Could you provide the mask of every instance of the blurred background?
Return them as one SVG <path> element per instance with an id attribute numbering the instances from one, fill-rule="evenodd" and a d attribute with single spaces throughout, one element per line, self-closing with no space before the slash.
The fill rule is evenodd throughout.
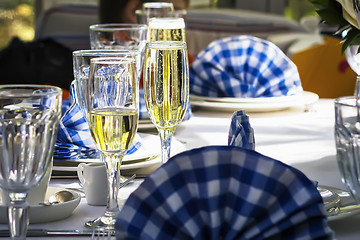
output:
<path id="1" fill-rule="evenodd" d="M 45 11 L 57 5 L 70 3 L 73 4 L 81 4 L 98 5 L 97 0 L 0 0 L 0 50 L 7 46 L 10 40 L 15 36 L 19 37 L 22 41 L 30 41 L 34 39 L 35 33 L 35 28 L 40 15 Z M 303 16 L 316 15 L 312 6 L 307 0 L 253 0 L 249 1 L 239 0 L 190 0 L 190 9 L 203 8 L 232 8 L 245 9 L 264 12 L 271 12 L 275 14 L 281 15 L 287 18 L 299 21 Z"/>
<path id="2" fill-rule="evenodd" d="M 341 53 L 342 39 L 333 35 L 337 27 L 319 24 L 321 20 L 308 0 L 189 0 L 189 6 L 184 17 L 186 24 L 186 40 L 189 52 L 195 57 L 214 40 L 237 35 L 250 35 L 268 40 L 278 46 L 297 66 L 304 90 L 317 93 L 321 98 L 332 98 L 353 94 L 357 74 L 350 68 L 345 55 Z M 72 50 L 90 49 L 89 32 L 89 25 L 99 23 L 99 0 L 0 0 L 0 71 L 9 73 L 2 77 L 1 83 L 9 83 L 22 82 L 26 79 L 31 82 L 54 84 L 68 89 L 73 78 L 72 71 Z M 24 71 L 12 71 L 16 67 L 21 67 Z M 123 0 L 118 0 L 121 5 Z"/>

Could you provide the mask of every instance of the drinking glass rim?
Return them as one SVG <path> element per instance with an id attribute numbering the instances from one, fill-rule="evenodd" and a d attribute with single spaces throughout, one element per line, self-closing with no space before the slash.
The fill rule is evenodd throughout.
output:
<path id="1" fill-rule="evenodd" d="M 150 41 L 152 42 L 147 42 L 146 45 L 147 48 L 162 49 L 160 48 L 173 49 L 177 49 L 186 48 L 187 46 L 186 42 L 182 41 Z"/>
<path id="2" fill-rule="evenodd" d="M 101 56 L 107 57 L 108 55 L 116 57 L 117 54 L 122 53 L 130 53 L 130 55 L 137 55 L 141 53 L 141 51 L 140 50 L 120 49 L 85 49 L 81 50 L 77 50 L 72 52 L 73 57 L 103 57 Z"/>
<path id="3" fill-rule="evenodd" d="M 128 63 L 137 63 L 134 61 L 136 60 L 132 58 L 120 57 L 98 57 L 90 60 L 91 63 L 104 63 L 111 62 Z"/>
<path id="4" fill-rule="evenodd" d="M 142 4 L 142 8 L 143 10 L 150 9 L 155 8 L 153 9 L 158 9 L 166 7 L 170 7 L 173 11 L 174 10 L 174 6 L 173 3 L 169 2 L 147 2 Z"/>
<path id="5" fill-rule="evenodd" d="M 164 29 L 170 29 L 181 28 L 185 28 L 185 22 L 184 18 L 178 17 L 163 17 L 165 18 L 159 17 L 153 17 L 149 19 L 148 26 L 155 29 L 161 28 Z M 169 23 L 169 25 L 164 26 L 160 24 L 164 24 L 165 23 Z M 154 24 L 154 26 L 151 26 L 149 25 Z"/>
<path id="6" fill-rule="evenodd" d="M 36 96 L 55 95 L 62 95 L 62 89 L 59 87 L 51 85 L 30 84 L 29 84 L 3 84 L 5 85 L 0 85 L 0 97 L 2 98 L 7 97 L 5 98 L 20 97 Z M 6 90 L 6 89 L 10 90 L 11 89 L 50 89 L 54 91 L 44 92 L 31 92 L 21 93 L 17 92 L 16 95 L 12 94 L 8 92 L 3 93 L 2 90 Z"/>
<path id="7" fill-rule="evenodd" d="M 111 31 L 116 30 L 114 31 L 125 30 L 136 30 L 140 29 L 141 30 L 145 30 L 147 29 L 147 25 L 143 24 L 138 24 L 120 23 L 105 23 L 103 24 L 98 24 L 90 25 L 89 29 L 91 30 L 89 31 Z"/>

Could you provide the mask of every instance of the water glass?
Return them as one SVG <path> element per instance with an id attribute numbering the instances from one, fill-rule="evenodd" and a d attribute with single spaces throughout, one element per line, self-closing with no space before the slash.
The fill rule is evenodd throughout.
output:
<path id="1" fill-rule="evenodd" d="M 97 24 L 89 26 L 90 36 L 90 41 L 91 49 L 113 49 L 134 50 L 138 50 L 143 51 L 146 43 L 147 26 L 142 24 L 125 24 L 112 23 L 108 24 Z"/>
<path id="2" fill-rule="evenodd" d="M 142 8 L 135 11 L 135 12 L 137 23 L 142 24 L 147 24 L 149 19 L 155 17 L 159 18 L 162 17 L 168 17 L 172 15 L 170 15 L 174 10 L 174 8 L 173 3 L 167 2 L 147 2 L 143 3 Z"/>
<path id="3" fill-rule="evenodd" d="M 8 208 L 8 213 L 10 234 L 12 239 L 25 239 L 28 222 L 28 207 L 26 200 L 28 193 L 41 182 L 42 178 L 50 171 L 49 165 L 51 164 L 61 112 L 62 89 L 56 87 L 37 85 L 0 85 L 0 178 L 0 187 L 9 194 L 10 202 Z"/>
<path id="4" fill-rule="evenodd" d="M 335 135 L 337 154 L 337 160 L 342 179 L 344 183 L 348 188 L 359 204 L 360 202 L 360 100 L 354 96 L 349 96 L 347 97 L 342 97 L 335 100 Z"/>

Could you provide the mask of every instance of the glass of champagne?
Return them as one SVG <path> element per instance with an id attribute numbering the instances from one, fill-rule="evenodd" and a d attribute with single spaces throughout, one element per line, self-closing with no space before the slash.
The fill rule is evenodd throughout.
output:
<path id="1" fill-rule="evenodd" d="M 166 163 L 170 155 L 170 151 L 171 139 L 177 126 L 183 119 L 188 105 L 189 97 L 189 78 L 188 57 L 186 43 L 181 41 L 157 41 L 153 42 L 148 42 L 145 49 L 144 74 L 144 95 L 146 105 L 150 118 L 159 132 L 161 141 L 162 164 Z"/>
<path id="2" fill-rule="evenodd" d="M 75 80 L 73 84 L 74 86 L 75 100 L 78 104 L 85 118 L 87 118 L 87 109 L 86 105 L 85 96 L 87 93 L 86 85 L 88 81 L 89 77 L 90 62 L 92 58 L 103 57 L 127 57 L 136 59 L 137 71 L 137 77 L 139 82 L 139 77 L 141 73 L 142 67 L 140 64 L 139 57 L 141 57 L 141 52 L 137 50 L 132 50 L 110 49 L 92 49 L 90 50 L 78 50 L 73 52 L 73 68 L 74 76 Z"/>
<path id="3" fill-rule="evenodd" d="M 177 18 L 168 17 L 164 18 L 152 18 L 149 20 L 147 37 L 148 41 L 186 41 L 185 34 L 185 22 L 183 18 Z"/>
<path id="4" fill-rule="evenodd" d="M 0 178 L 0 187 L 9 194 L 10 202 L 8 209 L 9 228 L 11 239 L 25 239 L 28 223 L 28 206 L 26 203 L 26 198 L 28 194 L 34 187 L 38 185 L 46 173 L 52 169 L 48 167 L 51 164 L 61 112 L 62 90 L 57 87 L 38 85 L 0 85 Z"/>
<path id="5" fill-rule="evenodd" d="M 86 223 L 87 226 L 113 229 L 119 209 L 117 198 L 120 180 L 120 168 L 122 160 L 133 140 L 137 131 L 139 108 L 139 89 L 136 77 L 136 67 L 135 60 L 131 58 L 107 57 L 91 58 L 90 67 L 90 73 L 87 86 L 86 103 L 89 127 L 92 135 L 100 154 L 100 159 L 106 164 L 108 179 L 108 194 L 106 211 L 104 215 Z"/>

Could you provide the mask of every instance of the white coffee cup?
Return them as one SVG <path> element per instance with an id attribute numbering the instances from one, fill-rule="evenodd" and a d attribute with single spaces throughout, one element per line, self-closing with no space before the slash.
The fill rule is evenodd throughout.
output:
<path id="1" fill-rule="evenodd" d="M 106 169 L 105 164 L 101 162 L 95 163 L 79 163 L 77 170 L 78 177 L 80 181 L 83 186 L 87 202 L 90 205 L 103 206 L 107 206 L 107 197 L 108 187 Z"/>
<path id="2" fill-rule="evenodd" d="M 38 204 L 40 203 L 44 203 L 45 199 L 46 192 L 48 187 L 51 176 L 53 163 L 52 164 L 52 160 L 48 167 L 44 176 L 38 185 L 32 189 L 30 191 L 27 196 L 26 201 L 30 206 L 40 205 Z M 8 193 L 0 188 L 0 191 L 1 205 L 9 205 L 10 203 L 10 199 Z"/>

